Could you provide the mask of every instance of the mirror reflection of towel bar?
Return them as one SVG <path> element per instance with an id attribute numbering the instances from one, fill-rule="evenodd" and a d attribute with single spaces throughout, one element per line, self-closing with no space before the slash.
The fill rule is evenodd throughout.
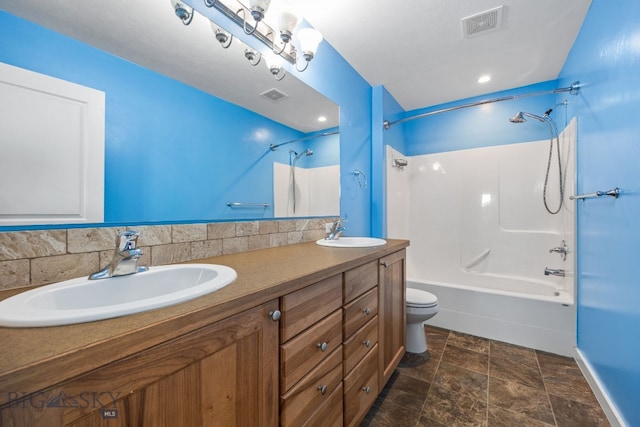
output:
<path id="1" fill-rule="evenodd" d="M 271 206 L 271 204 L 269 203 L 252 203 L 232 202 L 227 202 L 227 206 L 230 207 L 236 207 L 267 208 Z"/>
<path id="2" fill-rule="evenodd" d="M 584 194 L 576 196 L 570 196 L 569 199 L 571 200 L 591 198 L 599 197 L 604 196 L 610 196 L 616 198 L 620 197 L 619 196 L 620 192 L 618 187 L 616 187 L 608 191 L 598 191 L 591 193 Z"/>

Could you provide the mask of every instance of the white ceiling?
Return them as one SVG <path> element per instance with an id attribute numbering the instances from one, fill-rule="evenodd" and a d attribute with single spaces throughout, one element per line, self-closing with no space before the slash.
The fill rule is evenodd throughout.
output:
<path id="1" fill-rule="evenodd" d="M 369 0 L 300 0 L 306 18 L 349 63 L 372 85 L 384 85 L 406 111 L 451 101 L 550 80 L 557 78 L 588 10 L 591 0 L 410 0 L 373 2 Z M 478 35 L 472 38 L 463 38 L 461 19 L 504 5 L 502 27 L 498 30 Z M 476 80 L 485 73 L 492 76 L 491 82 L 480 86 Z"/>
<path id="2" fill-rule="evenodd" d="M 549 80 L 557 78 L 592 0 L 404 0 L 372 2 L 368 0 L 290 0 L 302 11 L 307 21 L 321 32 L 329 43 L 373 86 L 384 85 L 406 111 Z M 244 58 L 244 47 L 234 42 L 229 50 L 222 49 L 215 40 L 208 20 L 197 14 L 191 25 L 185 26 L 175 17 L 169 0 L 100 1 L 96 0 L 0 0 L 0 8 L 146 67 L 306 132 L 338 125 L 338 108 L 325 98 L 316 94 L 291 75 L 279 82 L 275 82 L 262 63 L 252 68 Z M 461 19 L 490 9 L 504 4 L 501 29 L 469 38 L 463 38 Z M 291 97 L 276 104 L 258 95 L 275 87 Z M 318 125 L 314 119 L 320 114 L 330 115 L 328 124 Z M 493 80 L 483 85 L 477 84 L 477 77 L 489 73 Z"/>

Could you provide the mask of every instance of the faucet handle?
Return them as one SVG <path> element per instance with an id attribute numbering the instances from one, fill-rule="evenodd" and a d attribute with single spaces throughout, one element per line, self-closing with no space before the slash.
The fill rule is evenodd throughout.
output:
<path id="1" fill-rule="evenodd" d="M 137 244 L 137 240 L 140 235 L 140 233 L 136 231 L 132 230 L 128 230 L 118 234 L 116 238 L 116 244 L 117 250 L 121 251 L 135 249 Z"/>

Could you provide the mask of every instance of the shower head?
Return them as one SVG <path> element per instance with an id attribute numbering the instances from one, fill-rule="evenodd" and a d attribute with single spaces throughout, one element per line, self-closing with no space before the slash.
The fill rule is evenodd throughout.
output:
<path id="1" fill-rule="evenodd" d="M 548 115 L 548 114 L 552 110 L 548 110 L 550 111 L 543 116 L 542 117 L 531 113 L 523 112 L 519 112 L 509 119 L 510 122 L 515 123 L 523 123 L 527 121 L 525 117 L 527 117 L 532 118 L 541 122 L 546 122 Z"/>
<path id="2" fill-rule="evenodd" d="M 509 121 L 513 123 L 522 123 L 526 122 L 526 119 L 524 117 L 522 112 L 517 112 L 513 117 L 509 118 Z"/>
<path id="3" fill-rule="evenodd" d="M 297 152 L 296 155 L 294 159 L 294 162 L 298 160 L 298 159 L 304 155 L 309 156 L 313 155 L 314 154 L 312 150 L 308 149 L 306 149 L 306 150 L 298 154 Z"/>

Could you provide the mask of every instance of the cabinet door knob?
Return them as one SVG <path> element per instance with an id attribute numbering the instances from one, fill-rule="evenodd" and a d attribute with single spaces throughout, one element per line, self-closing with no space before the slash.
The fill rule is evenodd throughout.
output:
<path id="1" fill-rule="evenodd" d="M 328 346 L 327 342 L 322 342 L 324 343 L 318 343 L 317 346 L 323 353 L 327 348 Z"/>
<path id="2" fill-rule="evenodd" d="M 371 390 L 372 389 L 368 386 L 364 387 L 361 389 L 366 393 L 364 394 L 369 394 Z"/>
<path id="3" fill-rule="evenodd" d="M 273 321 L 278 321 L 281 317 L 281 312 L 278 310 L 274 310 L 276 311 L 271 311 L 270 310 L 269 315 Z"/>
<path id="4" fill-rule="evenodd" d="M 381 264 L 383 266 L 386 268 L 388 268 L 388 265 L 386 261 L 382 261 Z"/>
<path id="5" fill-rule="evenodd" d="M 364 309 L 363 308 L 363 313 L 366 315 L 370 315 L 371 311 L 372 310 L 368 307 Z"/>
<path id="6" fill-rule="evenodd" d="M 368 348 L 371 346 L 371 341 L 369 340 L 365 340 L 367 341 L 363 341 L 363 345 Z"/>
<path id="7" fill-rule="evenodd" d="M 317 388 L 323 396 L 326 393 L 327 389 L 327 385 L 321 385 L 317 387 Z"/>

